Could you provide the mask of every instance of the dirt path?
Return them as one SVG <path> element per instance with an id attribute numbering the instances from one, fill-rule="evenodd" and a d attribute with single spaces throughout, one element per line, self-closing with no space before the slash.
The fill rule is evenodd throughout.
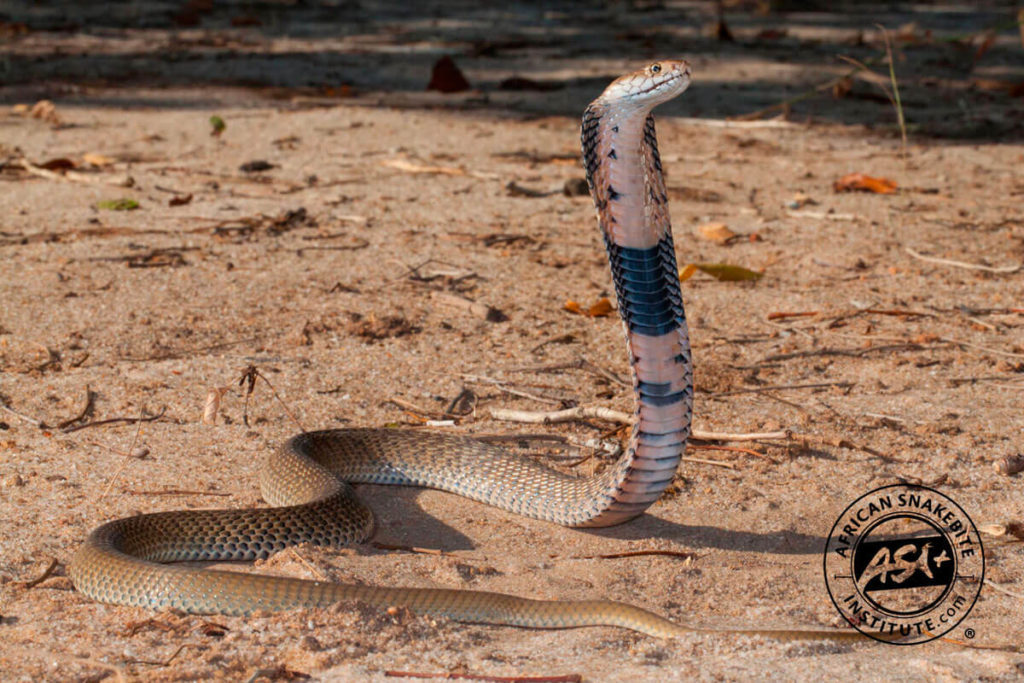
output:
<path id="1" fill-rule="evenodd" d="M 767 107 L 850 70 L 836 52 L 869 60 L 885 53 L 867 15 L 734 18 L 732 46 L 700 38 L 707 8 L 690 5 L 611 18 L 592 8 L 580 20 L 518 4 L 501 31 L 487 31 L 487 13 L 423 24 L 420 16 L 381 15 L 328 41 L 326 28 L 297 39 L 264 14 L 264 29 L 220 26 L 232 17 L 214 14 L 199 28 L 125 29 L 116 23 L 88 32 L 32 31 L 9 38 L 0 177 L 0 472 L 0 666 L 14 680 L 247 680 L 262 669 L 265 679 L 384 680 L 386 670 L 534 676 L 580 674 L 589 681 L 781 678 L 1014 678 L 1021 674 L 1021 478 L 997 473 L 995 463 L 1022 452 L 1020 405 L 1024 387 L 1024 271 L 1024 227 L 1020 99 L 971 80 L 1020 78 L 1017 34 L 1003 32 L 969 71 L 947 43 L 900 44 L 911 140 L 903 155 L 892 109 L 862 71 L 841 100 L 821 95 L 795 104 L 788 121 L 725 125 L 721 117 Z M 696 427 L 736 433 L 788 429 L 809 439 L 746 444 L 754 453 L 692 449 L 688 455 L 717 463 L 686 462 L 671 493 L 633 523 L 599 532 L 561 529 L 431 491 L 362 488 L 380 518 L 379 544 L 439 550 L 440 554 L 363 547 L 341 551 L 301 548 L 271 558 L 258 571 L 341 581 L 493 590 L 546 598 L 608 597 L 706 626 L 837 625 L 822 577 L 822 549 L 833 522 L 849 503 L 872 488 L 899 482 L 931 484 L 958 502 L 979 526 L 1011 525 L 1002 536 L 984 535 L 988 580 L 971 615 L 943 641 L 901 648 L 873 643 L 787 643 L 747 636 L 698 636 L 668 643 L 613 629 L 548 632 L 464 625 L 352 606 L 252 618 L 194 617 L 96 604 L 73 592 L 64 565 L 88 530 L 105 519 L 164 509 L 260 505 L 254 477 L 262 454 L 299 429 L 284 407 L 306 428 L 423 424 L 468 389 L 473 397 L 448 431 L 476 434 L 548 432 L 572 443 L 511 444 L 560 464 L 581 460 L 583 442 L 618 439 L 604 421 L 541 428 L 492 420 L 491 408 L 549 410 L 574 403 L 631 410 L 631 390 L 608 377 L 628 372 L 617 318 L 571 315 L 565 300 L 591 305 L 611 290 L 589 198 L 563 194 L 565 182 L 580 179 L 577 112 L 614 76 L 654 53 L 693 57 L 696 83 L 658 119 L 680 263 L 732 263 L 764 274 L 757 282 L 721 282 L 699 272 L 683 284 L 696 358 Z M 450 95 L 421 91 L 442 43 L 478 90 Z M 893 194 L 834 191 L 833 182 L 852 172 L 896 181 Z M 283 403 L 261 382 L 246 406 L 237 379 L 249 364 L 268 377 Z M 200 423 L 208 391 L 227 386 L 216 426 Z M 948 15 L 918 16 L 918 34 L 951 35 Z M 503 90 L 500 81 L 513 75 L 556 84 L 557 90 Z M 54 99 L 56 119 L 32 118 L 11 105 Z M 236 87 L 251 68 L 280 63 L 255 89 Z M 700 228 L 720 222 L 737 235 L 721 245 Z M 350 65 L 379 64 L 377 87 Z M 583 475 L 608 464 L 597 455 L 572 468 Z M 966 31 L 1001 17 L 961 15 Z M 123 197 L 139 203 L 136 210 L 96 208 Z M 604 39 L 617 39 L 623 55 L 601 56 Z M 82 424 L 157 415 L 143 424 Z M 333 68 L 349 89 L 325 91 Z M 210 135 L 213 115 L 227 123 L 222 135 Z M 257 159 L 272 165 L 261 172 L 240 170 Z M 605 372 L 564 366 L 582 358 Z M 671 553 L 603 558 L 642 549 Z M 54 573 L 28 588 L 55 558 Z M 144 459 L 122 455 L 144 445 Z"/>

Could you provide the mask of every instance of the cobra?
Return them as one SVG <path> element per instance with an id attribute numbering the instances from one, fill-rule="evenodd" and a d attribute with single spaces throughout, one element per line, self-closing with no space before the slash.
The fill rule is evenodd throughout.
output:
<path id="1" fill-rule="evenodd" d="M 530 517 L 573 527 L 612 526 L 634 518 L 655 502 L 672 480 L 689 435 L 692 403 L 692 365 L 652 108 L 681 94 L 690 84 L 690 69 L 685 61 L 662 61 L 613 81 L 584 111 L 582 127 L 583 159 L 625 327 L 636 396 L 636 421 L 624 456 L 604 472 L 589 478 L 572 477 L 468 437 L 384 429 L 354 429 L 308 432 L 294 437 L 268 458 L 260 474 L 261 492 L 270 509 L 171 511 L 115 520 L 94 530 L 74 556 L 68 570 L 77 590 L 99 601 L 157 609 L 170 607 L 194 613 L 247 614 L 256 611 L 318 607 L 353 599 L 381 607 L 405 607 L 417 614 L 441 616 L 466 622 L 550 628 L 602 625 L 622 627 L 665 638 L 694 630 L 632 605 L 605 601 L 541 601 L 490 592 L 353 585 L 187 567 L 169 562 L 258 560 L 299 542 L 338 547 L 367 540 L 374 531 L 374 515 L 355 495 L 352 483 L 390 484 L 441 489 Z"/>

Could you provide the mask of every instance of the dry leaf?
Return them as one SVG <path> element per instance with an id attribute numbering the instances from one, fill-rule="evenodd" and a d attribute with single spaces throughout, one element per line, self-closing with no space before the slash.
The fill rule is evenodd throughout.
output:
<path id="1" fill-rule="evenodd" d="M 602 317 L 610 315 L 614 310 L 610 301 L 606 296 L 600 299 L 588 309 L 588 315 L 591 317 Z"/>
<path id="2" fill-rule="evenodd" d="M 37 165 L 40 168 L 52 171 L 64 171 L 74 169 L 76 166 L 72 160 L 67 158 L 53 158 Z"/>
<path id="3" fill-rule="evenodd" d="M 687 280 L 693 276 L 698 270 L 697 266 L 693 264 L 687 264 L 680 273 L 679 278 L 681 282 Z"/>
<path id="4" fill-rule="evenodd" d="M 86 153 L 82 158 L 84 163 L 99 167 L 109 166 L 114 164 L 116 160 L 97 153 Z"/>
<path id="5" fill-rule="evenodd" d="M 57 112 L 56 108 L 52 101 L 46 100 L 40 100 L 34 104 L 28 113 L 30 117 L 43 120 L 53 124 L 58 124 L 62 122 Z"/>
<path id="6" fill-rule="evenodd" d="M 720 281 L 752 281 L 757 280 L 763 277 L 763 273 L 750 270 L 736 265 L 726 264 L 699 263 L 697 264 L 689 264 L 684 267 L 680 275 L 680 281 L 688 280 L 697 269 L 711 276 Z"/>
<path id="7" fill-rule="evenodd" d="M 440 58 L 434 65 L 431 78 L 426 90 L 435 90 L 445 93 L 451 93 L 464 91 L 470 89 L 470 84 L 451 57 L 446 55 Z"/>
<path id="8" fill-rule="evenodd" d="M 381 165 L 410 173 L 442 174 L 447 175 L 466 175 L 466 171 L 455 167 L 435 166 L 422 165 L 413 163 L 402 159 L 391 159 L 381 161 Z"/>
<path id="9" fill-rule="evenodd" d="M 211 388 L 206 397 L 202 419 L 203 424 L 211 425 L 216 424 L 222 396 L 228 391 L 228 387 Z"/>
<path id="10" fill-rule="evenodd" d="M 698 226 L 698 230 L 701 237 L 720 245 L 726 245 L 739 236 L 723 223 L 709 223 Z"/>
<path id="11" fill-rule="evenodd" d="M 609 299 L 605 297 L 603 297 L 585 311 L 580 304 L 568 299 L 564 305 L 564 309 L 570 312 L 591 317 L 604 317 L 610 315 L 614 309 Z"/>
<path id="12" fill-rule="evenodd" d="M 894 181 L 883 177 L 875 177 L 869 176 L 859 173 L 852 173 L 844 176 L 834 182 L 834 189 L 836 192 L 857 191 L 864 191 L 881 194 L 891 194 L 895 192 L 898 186 Z"/>

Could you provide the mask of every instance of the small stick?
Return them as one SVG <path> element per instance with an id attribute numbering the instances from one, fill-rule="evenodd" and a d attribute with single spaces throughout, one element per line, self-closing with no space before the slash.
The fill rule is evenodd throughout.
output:
<path id="1" fill-rule="evenodd" d="M 743 433 L 711 432 L 694 429 L 691 434 L 692 439 L 704 441 L 728 441 L 732 442 L 741 441 L 770 440 L 784 440 L 792 438 L 791 432 L 787 430 L 783 430 L 771 432 L 753 433 Z"/>
<path id="2" fill-rule="evenodd" d="M 938 340 L 940 341 L 952 344 L 974 348 L 990 353 L 1015 358 L 1024 358 L 1024 354 L 1009 352 L 996 349 L 952 338 L 943 337 Z"/>
<path id="3" fill-rule="evenodd" d="M 289 547 L 288 550 L 292 556 L 293 556 L 309 570 L 319 581 L 328 581 L 327 577 L 299 554 L 294 547 Z"/>
<path id="4" fill-rule="evenodd" d="M 88 383 L 85 388 L 86 392 L 86 398 L 82 409 L 76 416 L 62 422 L 57 425 L 60 429 L 64 430 L 73 424 L 85 418 L 91 411 L 93 407 L 95 398 L 95 393 L 91 391 Z"/>
<path id="5" fill-rule="evenodd" d="M 170 665 L 170 663 L 189 645 L 180 645 L 177 650 L 166 659 L 161 661 L 145 660 L 141 660 L 137 659 L 133 660 L 134 663 L 155 666 L 165 667 Z"/>
<path id="6" fill-rule="evenodd" d="M 146 417 L 141 416 L 137 418 L 123 417 L 111 418 L 68 427 L 61 430 L 65 433 L 71 433 L 83 429 L 103 425 L 119 423 L 132 424 L 136 423 L 140 424 L 144 422 L 153 422 L 163 417 L 166 412 L 166 406 L 164 406 L 158 414 L 152 416 Z"/>
<path id="7" fill-rule="evenodd" d="M 733 452 L 739 452 L 755 456 L 761 458 L 771 460 L 767 455 L 756 450 L 737 447 L 701 444 L 688 444 L 687 448 L 697 450 L 709 450 Z"/>
<path id="8" fill-rule="evenodd" d="M 1 402 L 0 403 L 0 409 L 33 425 L 41 429 L 47 429 L 48 425 L 44 422 L 18 412 Z"/>
<path id="9" fill-rule="evenodd" d="M 512 388 L 502 381 L 491 377 L 463 374 L 462 378 L 468 382 L 488 384 L 496 386 L 499 390 L 509 394 L 542 402 L 557 405 L 563 405 L 563 399 L 559 399 L 551 398 Z"/>
<path id="10" fill-rule="evenodd" d="M 550 424 L 595 418 L 602 419 L 623 424 L 631 424 L 634 420 L 632 415 L 599 406 L 578 406 L 573 408 L 548 412 L 527 411 L 493 408 L 489 411 L 494 419 L 528 423 Z"/>
<path id="11" fill-rule="evenodd" d="M 125 492 L 131 495 L 190 495 L 207 496 L 228 497 L 232 495 L 231 493 L 204 491 L 177 489 L 169 489 L 165 490 L 154 490 L 150 491 L 144 490 L 129 490 Z"/>
<path id="12" fill-rule="evenodd" d="M 1024 264 L 1013 266 L 995 267 L 941 258 L 926 256 L 908 246 L 904 248 L 908 254 L 915 258 L 928 262 L 962 268 L 994 273 L 1010 274 L 1021 270 Z"/>
<path id="13" fill-rule="evenodd" d="M 684 457 L 680 459 L 686 462 L 710 465 L 731 469 L 735 469 L 734 465 L 724 462 L 699 458 L 689 457 Z"/>
<path id="14" fill-rule="evenodd" d="M 422 419 L 425 417 L 435 419 L 443 419 L 447 416 L 445 414 L 437 411 L 432 411 L 421 407 L 415 404 L 396 397 L 390 397 L 382 402 L 385 404 L 390 403 L 400 408 L 413 414 L 418 419 Z"/>
<path id="15" fill-rule="evenodd" d="M 1024 594 L 1008 590 L 1002 586 L 993 582 L 987 578 L 983 580 L 985 584 L 1000 592 L 1013 597 L 1024 599 Z"/>
<path id="16" fill-rule="evenodd" d="M 249 426 L 248 420 L 247 409 L 249 396 L 253 393 L 256 380 L 261 379 L 266 383 L 288 416 L 296 425 L 300 432 L 305 432 L 306 430 L 291 411 L 288 406 L 279 395 L 276 389 L 266 376 L 254 365 L 249 365 L 244 370 L 239 382 L 239 386 L 247 385 L 243 416 L 243 421 L 246 426 Z"/>
<path id="17" fill-rule="evenodd" d="M 375 548 L 384 550 L 401 551 L 409 552 L 418 554 L 441 555 L 445 555 L 450 554 L 438 549 L 382 543 L 380 542 L 374 542 L 370 544 Z"/>
<path id="18" fill-rule="evenodd" d="M 615 373 L 600 367 L 582 357 L 578 357 L 573 361 L 566 361 L 544 364 L 513 367 L 508 370 L 511 372 L 548 372 L 567 369 L 583 369 L 609 380 L 614 383 L 624 386 L 631 386 L 630 382 L 622 378 Z"/>
<path id="19" fill-rule="evenodd" d="M 617 559 L 644 556 L 665 556 L 681 558 L 687 560 L 691 560 L 697 557 L 694 553 L 681 551 L 661 550 L 640 550 L 636 551 L 627 551 L 615 553 L 580 556 L 575 556 L 567 559 Z"/>
<path id="20" fill-rule="evenodd" d="M 427 679 L 466 680 L 483 681 L 487 683 L 582 683 L 582 675 L 576 674 L 545 676 L 492 676 L 472 674 L 465 674 L 449 672 L 437 673 L 417 672 L 393 670 L 385 670 L 384 675 L 388 677 L 397 677 Z"/>
<path id="21" fill-rule="evenodd" d="M 59 563 L 56 558 L 51 558 L 50 563 L 40 576 L 24 583 L 23 585 L 26 590 L 30 590 L 44 581 L 52 575 Z"/>
<path id="22" fill-rule="evenodd" d="M 803 389 L 836 387 L 841 388 L 851 388 L 855 383 L 839 381 L 840 382 L 831 382 L 781 385 L 768 385 L 761 387 L 747 388 L 722 392 L 711 393 L 709 397 L 719 397 L 751 393 L 760 393 L 766 391 Z"/>

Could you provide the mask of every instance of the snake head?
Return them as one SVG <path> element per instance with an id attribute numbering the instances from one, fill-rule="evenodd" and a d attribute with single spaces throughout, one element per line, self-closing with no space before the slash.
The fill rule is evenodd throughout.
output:
<path id="1" fill-rule="evenodd" d="M 689 64 L 684 60 L 663 60 L 650 64 L 638 71 L 618 78 L 609 85 L 598 99 L 609 105 L 628 106 L 648 110 L 681 94 L 689 86 L 691 73 Z"/>

